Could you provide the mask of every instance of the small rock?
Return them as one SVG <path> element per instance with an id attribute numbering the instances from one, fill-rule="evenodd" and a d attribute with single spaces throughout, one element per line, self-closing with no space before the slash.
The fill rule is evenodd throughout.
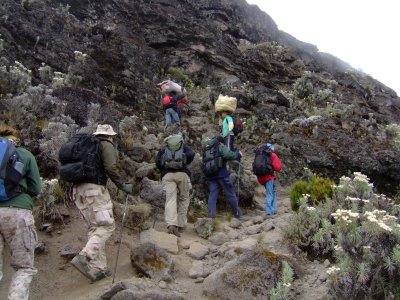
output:
<path id="1" fill-rule="evenodd" d="M 233 240 L 238 239 L 239 235 L 239 233 L 235 231 L 231 231 L 227 233 L 227 234 L 229 238 L 229 239 Z"/>
<path id="2" fill-rule="evenodd" d="M 65 244 L 61 250 L 60 255 L 61 256 L 65 258 L 70 259 L 71 259 L 77 255 L 78 253 L 79 255 L 80 250 L 79 248 L 73 245 L 69 244 L 66 245 Z"/>
<path id="3" fill-rule="evenodd" d="M 48 253 L 48 249 L 46 245 L 43 241 L 38 241 L 38 242 L 35 248 L 35 253 L 36 255 L 41 254 L 46 254 Z"/>
<path id="4" fill-rule="evenodd" d="M 242 225 L 241 221 L 235 218 L 231 218 L 233 219 L 231 220 L 229 225 L 231 228 L 235 228 L 235 229 L 240 227 Z"/>
<path id="5" fill-rule="evenodd" d="M 319 280 L 322 282 L 326 282 L 327 280 L 327 276 L 325 275 L 320 275 Z"/>
<path id="6" fill-rule="evenodd" d="M 209 238 L 209 241 L 215 245 L 221 245 L 228 241 L 229 241 L 229 237 L 224 233 L 220 232 L 218 232 L 214 234 Z"/>
<path id="7" fill-rule="evenodd" d="M 253 224 L 259 224 L 263 223 L 264 219 L 263 216 L 257 216 L 253 218 Z"/>
<path id="8" fill-rule="evenodd" d="M 246 232 L 248 235 L 252 235 L 260 233 L 263 229 L 263 226 L 259 225 L 254 225 L 250 226 L 246 228 Z"/>
<path id="9" fill-rule="evenodd" d="M 250 221 L 247 221 L 241 224 L 245 227 L 248 227 L 253 225 L 253 221 L 252 220 L 248 220 Z"/>
<path id="10" fill-rule="evenodd" d="M 160 283 L 158 284 L 161 289 L 166 289 L 167 287 L 167 283 L 166 282 L 162 280 L 163 281 L 158 282 Z"/>
<path id="11" fill-rule="evenodd" d="M 275 229 L 275 227 L 273 223 L 267 223 L 263 225 L 263 231 L 266 232 L 270 231 L 271 230 Z"/>
<path id="12" fill-rule="evenodd" d="M 196 242 L 192 244 L 189 249 L 186 253 L 192 258 L 200 260 L 204 258 L 209 252 L 209 248 L 205 246 L 198 242 Z"/>
<path id="13" fill-rule="evenodd" d="M 52 227 L 52 224 L 50 223 L 44 223 L 43 225 L 42 223 L 41 229 L 42 231 L 46 231 L 48 229 L 46 228 Z"/>
<path id="14" fill-rule="evenodd" d="M 199 277 L 195 279 L 194 282 L 196 283 L 200 283 L 204 282 L 204 278 L 203 277 Z"/>
<path id="15" fill-rule="evenodd" d="M 331 264 L 329 260 L 327 259 L 326 259 L 323 264 L 325 268 L 328 268 Z"/>
<path id="16" fill-rule="evenodd" d="M 182 248 L 183 249 L 189 249 L 191 244 L 191 242 L 186 240 L 181 240 L 179 241 Z"/>

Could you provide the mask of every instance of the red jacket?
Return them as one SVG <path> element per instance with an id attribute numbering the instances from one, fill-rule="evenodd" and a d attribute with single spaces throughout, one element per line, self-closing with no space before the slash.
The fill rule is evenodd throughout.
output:
<path id="1" fill-rule="evenodd" d="M 280 172 L 282 167 L 282 164 L 278 156 L 273 152 L 271 152 L 271 157 L 270 155 L 271 160 L 271 164 L 274 171 L 276 172 Z M 268 174 L 262 177 L 258 177 L 258 182 L 262 185 L 264 185 L 267 181 L 277 178 L 273 175 L 270 175 Z"/>

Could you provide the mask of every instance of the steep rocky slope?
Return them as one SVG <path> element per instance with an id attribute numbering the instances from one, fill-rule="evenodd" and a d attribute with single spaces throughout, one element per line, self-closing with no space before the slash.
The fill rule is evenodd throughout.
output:
<path id="1" fill-rule="evenodd" d="M 156 84 L 167 77 L 186 85 L 191 103 L 190 111 L 184 115 L 183 130 L 190 146 L 200 153 L 202 137 L 217 134 L 219 129 L 212 105 L 220 92 L 239 99 L 237 114 L 247 123 L 238 141 L 238 148 L 244 153 L 240 181 L 240 200 L 251 222 L 239 228 L 242 234 L 263 211 L 253 211 L 255 203 L 264 197 L 254 188 L 258 185 L 250 172 L 253 150 L 260 143 L 272 141 L 285 166 L 279 178 L 284 195 L 288 192 L 289 184 L 305 175 L 304 167 L 333 179 L 354 171 L 360 171 L 369 176 L 381 192 L 393 192 L 400 183 L 400 128 L 400 100 L 394 91 L 329 54 L 319 52 L 316 46 L 304 43 L 281 31 L 267 14 L 241 0 L 226 1 L 164 0 L 140 1 L 106 0 L 93 1 L 63 0 L 56 1 L 16 0 L 3 0 L 0 5 L 0 106 L 1 120 L 21 130 L 23 143 L 37 155 L 42 177 L 49 178 L 56 176 L 57 152 L 61 143 L 80 127 L 89 133 L 98 122 L 107 122 L 119 130 L 118 146 L 121 151 L 122 166 L 127 177 L 135 182 L 135 193 L 130 199 L 130 204 L 150 204 L 160 219 L 163 200 L 158 174 L 154 168 L 154 156 L 161 143 L 164 126 Z M 57 253 L 68 241 L 82 247 L 85 234 L 74 211 L 70 216 L 71 222 L 52 237 L 43 232 L 40 237 L 48 243 L 50 254 L 37 258 L 38 266 L 42 274 L 33 285 L 34 299 L 54 297 L 41 289 L 46 286 L 62 291 L 74 290 L 71 297 L 89 289 Z M 297 278 L 293 290 L 300 299 L 310 299 L 326 291 L 324 268 L 316 262 L 310 270 L 320 272 Z M 185 251 L 181 247 L 176 259 L 180 261 L 175 290 L 186 291 L 191 288 L 200 300 L 203 292 L 200 284 L 188 279 Z M 200 160 L 197 156 L 191 167 L 193 188 L 192 203 L 204 203 L 207 192 L 205 180 L 200 169 Z M 269 231 L 262 244 L 279 254 L 287 250 L 279 245 L 282 237 L 277 231 Z M 128 261 L 129 249 L 124 246 L 120 280 L 134 275 Z M 289 213 L 288 197 L 279 210 L 280 217 L 272 223 L 283 224 Z M 110 186 L 118 212 L 117 217 L 122 216 L 115 187 Z M 190 229 L 183 238 L 191 241 L 198 239 Z M 115 250 L 115 235 L 108 245 L 109 254 Z M 135 244 L 139 233 L 133 232 L 128 241 Z M 137 227 L 135 211 L 128 226 Z M 163 222 L 158 222 L 156 228 L 161 231 L 165 230 Z M 55 267 L 60 278 L 51 278 Z M 98 286 L 106 289 L 108 281 Z M 89 296 L 98 296 L 97 290 Z M 238 175 L 232 174 L 235 183 Z M 253 239 L 263 239 L 256 234 Z M 63 284 L 66 274 L 69 279 Z"/>
<path id="2" fill-rule="evenodd" d="M 83 101 L 78 113 L 77 109 L 68 112 L 78 124 L 85 124 L 84 103 L 91 102 L 88 92 L 79 92 L 82 88 L 94 91 L 91 99 L 101 96 L 128 106 L 122 116 L 134 111 L 145 119 L 158 114 L 156 83 L 173 74 L 176 80 L 201 87 L 209 87 L 209 100 L 211 105 L 220 92 L 237 96 L 239 100 L 239 116 L 248 119 L 248 133 L 242 136 L 244 141 L 253 145 L 268 140 L 278 143 L 286 168 L 281 178 L 290 183 L 301 174 L 303 167 L 307 166 L 316 172 L 335 178 L 352 170 L 361 171 L 370 176 L 383 191 L 391 191 L 399 184 L 400 162 L 392 140 L 398 137 L 398 132 L 388 132 L 387 125 L 399 122 L 400 101 L 394 91 L 329 54 L 319 52 L 315 46 L 304 43 L 277 29 L 275 22 L 265 13 L 241 0 L 229 1 L 124 1 L 110 0 L 94 1 L 22 1 L 4 0 L 1 6 L 0 33 L 3 40 L 2 65 L 9 67 L 16 59 L 32 71 L 33 84 L 47 83 L 38 70 L 43 63 L 54 71 L 70 75 L 71 90 L 53 91 L 58 99 L 68 101 Z M 88 55 L 84 63 L 76 60 L 74 50 Z M 8 93 L 7 88 L 2 85 L 2 94 Z"/>

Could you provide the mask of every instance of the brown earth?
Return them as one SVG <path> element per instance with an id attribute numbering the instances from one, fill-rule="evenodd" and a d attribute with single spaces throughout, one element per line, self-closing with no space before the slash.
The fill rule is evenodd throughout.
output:
<path id="1" fill-rule="evenodd" d="M 112 286 L 112 277 L 108 278 L 92 284 L 70 265 L 68 260 L 60 256 L 60 252 L 64 245 L 69 244 L 82 247 L 86 240 L 86 224 L 81 218 L 76 208 L 71 206 L 68 210 L 71 214 L 70 220 L 63 229 L 54 232 L 50 234 L 38 231 L 39 239 L 47 245 L 48 253 L 36 255 L 35 265 L 39 270 L 31 285 L 30 294 L 30 300 L 46 300 L 61 299 L 65 300 L 96 299 Z M 203 283 L 195 283 L 194 279 L 189 278 L 188 273 L 193 261 L 186 253 L 181 246 L 178 255 L 170 254 L 175 263 L 175 280 L 168 284 L 168 288 L 183 293 L 189 299 L 198 300 L 209 299 L 203 295 Z M 287 189 L 278 185 L 278 216 L 271 220 L 275 226 L 274 230 L 262 233 L 264 244 L 273 252 L 290 256 L 290 251 L 281 243 L 283 239 L 281 228 L 287 221 L 290 216 L 290 204 Z M 138 275 L 130 264 L 130 248 L 139 242 L 139 232 L 128 228 L 124 228 L 123 235 L 115 282 L 126 280 Z M 4 277 L 0 284 L 0 299 L 5 299 L 13 271 L 9 264 L 9 252 L 7 247 L 4 262 Z M 117 246 L 120 230 L 120 225 L 108 242 L 106 248 L 109 267 L 114 270 Z M 262 208 L 264 204 L 264 188 L 260 185 L 256 190 L 256 209 L 244 211 L 244 221 L 254 216 L 263 214 Z M 312 289 L 307 287 L 298 294 L 298 299 L 319 299 L 326 291 L 326 286 L 322 285 Z M 193 224 L 191 223 L 179 239 L 179 243 L 199 241 L 203 244 L 211 246 L 210 242 L 201 238 L 195 233 Z M 159 231 L 166 231 L 162 216 L 158 215 L 154 228 Z M 221 225 L 229 223 L 229 217 L 223 214 L 217 218 Z M 297 286 L 309 285 L 308 281 L 300 278 Z M 307 263 L 300 268 L 308 269 Z M 317 274 L 315 280 L 319 279 Z M 153 224 L 153 219 L 149 223 Z"/>

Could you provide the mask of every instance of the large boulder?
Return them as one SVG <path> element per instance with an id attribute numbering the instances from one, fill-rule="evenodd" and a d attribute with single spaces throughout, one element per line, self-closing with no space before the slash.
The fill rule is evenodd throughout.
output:
<path id="1" fill-rule="evenodd" d="M 158 247 L 152 243 L 145 243 L 138 246 L 131 250 L 131 260 L 132 264 L 138 271 L 147 276 L 155 280 L 160 281 L 162 280 L 167 281 L 172 281 L 172 274 L 174 267 L 174 263 L 172 259 L 165 250 Z"/>
<path id="2" fill-rule="evenodd" d="M 283 258 L 261 247 L 258 247 L 246 252 L 237 258 L 225 264 L 225 266 L 208 276 L 204 281 L 203 288 L 203 292 L 206 296 L 218 299 L 234 300 L 235 299 L 267 299 L 270 291 L 280 277 L 281 269 L 281 263 Z"/>

